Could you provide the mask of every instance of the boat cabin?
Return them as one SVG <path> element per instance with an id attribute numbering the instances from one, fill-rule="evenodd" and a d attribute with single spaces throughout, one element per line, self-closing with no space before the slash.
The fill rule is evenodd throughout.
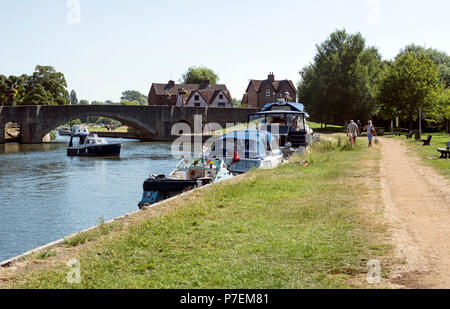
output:
<path id="1" fill-rule="evenodd" d="M 293 147 L 307 146 L 308 142 L 308 135 L 310 131 L 306 120 L 309 116 L 304 110 L 303 104 L 290 102 L 285 102 L 283 99 L 277 102 L 268 104 L 264 106 L 261 112 L 248 115 L 248 128 L 254 128 L 258 130 L 266 131 L 272 133 L 278 140 L 279 146 L 283 147 L 289 144 Z"/>

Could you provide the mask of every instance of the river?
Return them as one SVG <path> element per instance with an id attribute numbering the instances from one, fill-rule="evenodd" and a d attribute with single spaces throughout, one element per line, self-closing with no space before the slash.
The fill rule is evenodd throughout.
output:
<path id="1" fill-rule="evenodd" d="M 123 145 L 120 159 L 67 157 L 66 150 L 68 137 L 58 137 L 54 142 L 46 144 L 30 145 L 8 144 L 0 146 L 0 262 L 32 249 L 95 225 L 102 219 L 106 221 L 137 210 L 142 194 L 142 184 L 150 173 L 166 174 L 174 168 L 177 160 L 171 156 L 169 143 L 145 143 L 122 140 Z"/>

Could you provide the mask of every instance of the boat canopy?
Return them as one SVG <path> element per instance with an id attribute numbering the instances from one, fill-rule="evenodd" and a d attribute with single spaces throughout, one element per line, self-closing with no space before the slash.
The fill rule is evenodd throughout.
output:
<path id="1" fill-rule="evenodd" d="M 263 112 L 270 111 L 277 111 L 281 110 L 286 111 L 293 111 L 300 112 L 304 113 L 304 105 L 300 103 L 292 102 L 287 102 L 283 100 L 276 102 L 267 104 L 263 107 L 261 111 Z"/>
<path id="2" fill-rule="evenodd" d="M 225 135 L 216 141 L 209 156 L 215 158 L 231 158 L 234 156 L 235 142 L 237 147 L 237 151 L 240 158 L 253 159 L 261 159 L 268 155 L 268 152 L 270 152 L 277 148 L 277 140 L 271 133 L 264 131 L 248 129 L 248 130 L 235 131 Z"/>

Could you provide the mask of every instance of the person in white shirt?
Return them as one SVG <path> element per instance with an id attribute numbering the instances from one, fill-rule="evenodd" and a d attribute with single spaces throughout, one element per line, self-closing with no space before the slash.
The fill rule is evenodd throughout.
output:
<path id="1" fill-rule="evenodd" d="M 355 145 L 357 136 L 360 135 L 360 132 L 358 127 L 356 123 L 355 123 L 352 119 L 348 125 L 347 124 L 346 132 L 349 138 L 352 148 Z"/>

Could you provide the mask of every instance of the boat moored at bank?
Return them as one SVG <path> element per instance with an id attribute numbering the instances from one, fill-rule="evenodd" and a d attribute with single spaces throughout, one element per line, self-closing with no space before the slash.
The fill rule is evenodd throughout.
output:
<path id="1" fill-rule="evenodd" d="M 294 102 L 287 102 L 281 98 L 278 102 L 270 103 L 264 106 L 260 112 L 248 115 L 248 128 L 252 128 L 263 131 L 269 132 L 277 138 L 280 149 L 284 154 L 287 157 L 295 151 L 302 151 L 313 141 L 313 132 L 308 125 L 307 118 L 310 116 L 305 112 L 303 104 Z"/>
<path id="2" fill-rule="evenodd" d="M 274 168 L 283 162 L 283 155 L 279 148 L 275 137 L 270 132 L 258 130 L 246 129 L 248 130 L 235 131 L 224 135 L 214 142 L 208 157 L 212 159 L 220 159 L 225 161 L 230 171 L 234 174 L 240 174 L 248 172 L 253 168 Z"/>
<path id="3" fill-rule="evenodd" d="M 216 182 L 219 182 L 234 177 L 228 170 L 225 162 L 219 159 L 215 160 L 208 160 L 203 158 L 192 161 L 185 159 L 180 160 L 177 164 L 175 168 L 168 176 L 164 175 L 151 175 L 143 184 L 143 195 L 142 199 L 138 205 L 140 209 L 142 209 L 160 201 L 180 194 L 187 191 Z"/>

